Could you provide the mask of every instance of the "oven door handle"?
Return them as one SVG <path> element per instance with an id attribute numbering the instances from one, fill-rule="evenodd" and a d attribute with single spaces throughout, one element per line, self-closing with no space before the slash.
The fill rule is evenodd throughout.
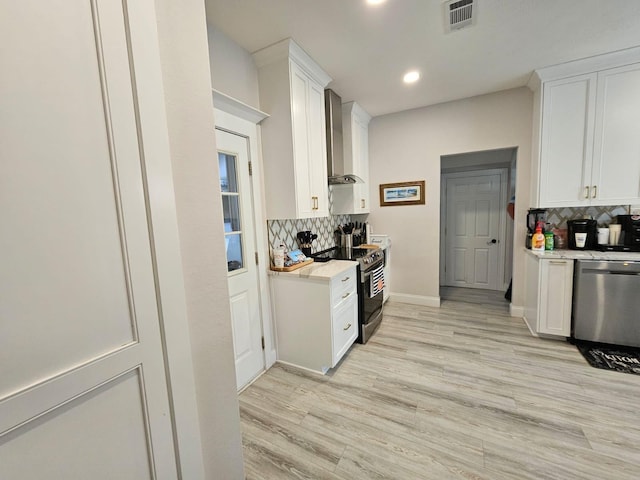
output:
<path id="1" fill-rule="evenodd" d="M 373 265 L 365 272 L 366 271 L 361 271 L 361 280 L 363 283 L 369 279 L 373 273 L 375 271 L 376 271 L 379 266 L 384 265 L 384 261 L 380 261 Z"/>

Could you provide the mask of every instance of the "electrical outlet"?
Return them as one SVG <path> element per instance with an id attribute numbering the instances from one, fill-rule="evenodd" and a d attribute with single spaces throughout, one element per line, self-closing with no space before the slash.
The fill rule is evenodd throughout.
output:
<path id="1" fill-rule="evenodd" d="M 630 214 L 633 215 L 640 215 L 640 205 L 631 205 L 630 208 Z"/>

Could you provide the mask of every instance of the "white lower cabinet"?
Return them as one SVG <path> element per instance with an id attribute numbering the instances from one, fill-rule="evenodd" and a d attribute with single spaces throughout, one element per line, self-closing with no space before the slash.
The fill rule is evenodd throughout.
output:
<path id="1" fill-rule="evenodd" d="M 552 335 L 566 337 L 571 336 L 571 319 L 574 259 L 545 259 L 527 253 L 525 267 L 526 280 L 525 303 L 525 320 L 531 331 L 535 334 Z"/>
<path id="2" fill-rule="evenodd" d="M 350 292 L 349 297 L 333 308 L 332 315 L 332 332 L 333 336 L 332 355 L 332 367 L 336 365 L 354 342 L 357 336 L 358 325 L 357 320 L 357 311 L 358 307 L 357 296 L 356 292 Z"/>
<path id="3" fill-rule="evenodd" d="M 356 264 L 352 262 L 344 262 L 351 264 L 334 275 L 328 276 L 322 273 L 324 267 L 319 267 L 320 274 L 277 274 L 271 276 L 272 299 L 274 304 L 277 339 L 278 360 L 285 363 L 324 373 L 337 364 L 357 338 L 358 330 L 358 313 Z"/>

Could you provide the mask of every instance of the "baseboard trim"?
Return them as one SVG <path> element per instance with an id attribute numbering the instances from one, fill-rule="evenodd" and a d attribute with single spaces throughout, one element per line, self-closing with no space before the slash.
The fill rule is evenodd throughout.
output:
<path id="1" fill-rule="evenodd" d="M 529 322 L 525 316 L 523 315 L 522 317 L 532 336 L 536 337 L 540 337 L 539 336 L 531 326 Z"/>
<path id="2" fill-rule="evenodd" d="M 416 295 L 390 292 L 390 300 L 396 302 L 409 304 L 423 306 L 439 308 L 440 306 L 440 297 L 435 297 Z"/>
<path id="3" fill-rule="evenodd" d="M 267 372 L 268 368 L 266 368 L 262 371 L 251 380 L 245 385 L 237 391 L 238 396 L 240 394 L 255 382 L 263 375 Z"/>
<path id="4" fill-rule="evenodd" d="M 522 306 L 518 306 L 511 304 L 510 303 L 509 310 L 510 312 L 510 316 L 515 317 L 524 317 L 524 307 Z"/>
<path id="5" fill-rule="evenodd" d="M 280 364 L 287 366 L 292 367 L 303 370 L 307 372 L 308 372 L 320 375 L 326 375 L 326 373 L 331 369 L 327 367 L 325 371 L 320 370 L 316 370 L 306 367 L 289 362 L 278 359 L 275 363 Z"/>

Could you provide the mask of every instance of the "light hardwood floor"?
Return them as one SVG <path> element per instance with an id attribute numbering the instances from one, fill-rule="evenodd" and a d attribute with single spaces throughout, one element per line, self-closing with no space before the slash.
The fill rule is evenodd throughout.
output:
<path id="1" fill-rule="evenodd" d="M 326 377 L 277 364 L 240 395 L 246 479 L 403 479 L 595 479 L 619 480 L 640 478 L 640 376 L 590 368 L 571 344 L 532 337 L 521 319 L 509 317 L 507 302 L 499 299 L 503 292 L 487 292 L 483 303 L 477 292 L 444 291 L 441 309 L 387 302 L 382 327 L 366 345 L 354 345 L 340 365 Z"/>

